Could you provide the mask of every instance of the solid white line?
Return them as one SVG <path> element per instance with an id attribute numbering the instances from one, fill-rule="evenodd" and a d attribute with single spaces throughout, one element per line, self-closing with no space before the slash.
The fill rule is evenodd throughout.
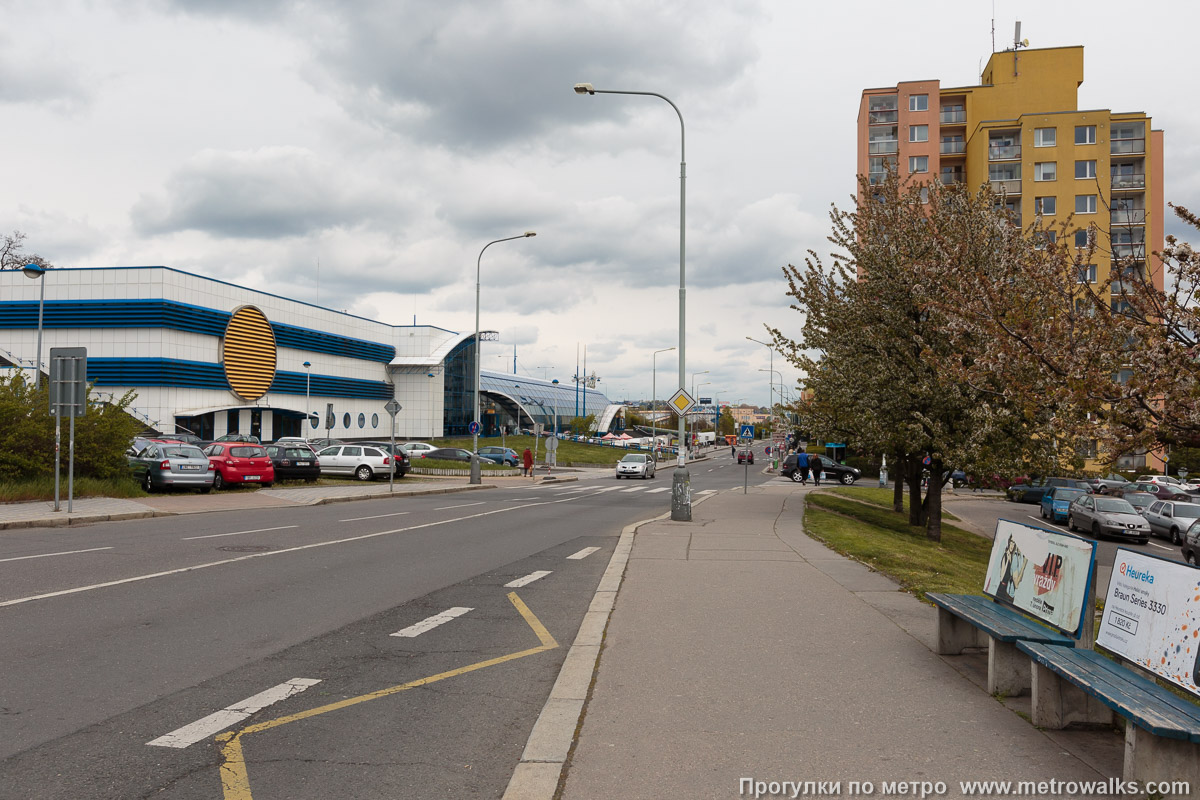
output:
<path id="1" fill-rule="evenodd" d="M 547 576 L 553 571 L 542 571 L 536 571 L 525 576 L 505 584 L 505 588 L 519 588 Z"/>
<path id="2" fill-rule="evenodd" d="M 567 559 L 578 560 L 585 558 L 595 552 L 599 551 L 600 547 L 588 547 L 566 557 Z"/>
<path id="3" fill-rule="evenodd" d="M 550 505 L 571 502 L 581 497 L 576 496 L 567 498 L 534 502 L 527 505 L 496 509 L 466 516 L 348 537 L 250 554 L 159 572 L 28 596 L 0 602 L 0 608 L 147 580 L 261 558 L 303 551 L 316 548 L 349 543 L 385 536 L 413 531 L 543 505 Z"/>
<path id="4" fill-rule="evenodd" d="M 474 609 L 467 607 L 454 607 L 389 635 L 395 637 L 415 637 L 427 631 L 439 626 Z"/>
<path id="5" fill-rule="evenodd" d="M 357 521 L 377 519 L 407 514 L 411 512 L 393 512 L 395 513 L 368 516 L 339 520 L 339 522 L 344 522 Z"/>
<path id="6" fill-rule="evenodd" d="M 711 489 L 707 490 L 703 490 L 696 493 L 698 495 L 705 495 L 715 493 L 718 491 L 716 490 Z"/>
<path id="7" fill-rule="evenodd" d="M 468 503 L 467 504 L 455 505 L 447 507 L 443 507 L 432 509 L 436 511 L 443 510 L 449 510 L 468 507 L 482 505 L 485 503 L 481 500 L 480 502 Z"/>
<path id="8" fill-rule="evenodd" d="M 1162 549 L 1170 551 L 1176 548 L 1161 545 L 1153 542 L 1147 542 L 1152 546 Z"/>
<path id="9" fill-rule="evenodd" d="M 184 537 L 182 541 L 212 538 L 216 538 L 228 536 L 240 535 L 252 533 L 273 531 L 300 527 L 297 525 L 290 525 L 288 526 L 281 526 L 269 528 L 226 533 L 209 535 L 192 537 Z"/>
<path id="10" fill-rule="evenodd" d="M 14 561 L 31 559 L 73 554 L 92 552 L 111 549 L 115 549 L 109 545 L 108 547 L 102 547 L 72 551 L 68 551 L 27 556 L 6 558 L 0 559 L 0 562 Z"/>
<path id="11" fill-rule="evenodd" d="M 670 487 L 662 487 L 658 488 L 647 490 L 647 494 L 659 493 L 664 492 L 671 491 Z"/>
<path id="12" fill-rule="evenodd" d="M 315 679 L 294 678 L 290 680 L 146 743 L 149 746 L 183 748 L 216 734 L 242 721 L 261 709 L 299 693 L 322 681 Z"/>

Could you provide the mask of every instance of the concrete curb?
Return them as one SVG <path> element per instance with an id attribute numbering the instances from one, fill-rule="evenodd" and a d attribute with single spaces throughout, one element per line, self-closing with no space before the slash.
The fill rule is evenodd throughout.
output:
<path id="1" fill-rule="evenodd" d="M 503 795 L 501 800 L 553 800 L 581 726 L 599 661 L 608 622 L 623 579 L 637 530 L 650 523 L 671 518 L 669 512 L 625 526 L 606 570 L 598 586 L 549 696 L 531 732 L 521 758 Z M 693 501 L 694 506 L 716 495 L 708 495 Z"/>

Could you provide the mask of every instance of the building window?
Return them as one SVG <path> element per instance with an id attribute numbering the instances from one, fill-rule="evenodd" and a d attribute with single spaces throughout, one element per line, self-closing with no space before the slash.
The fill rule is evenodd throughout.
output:
<path id="1" fill-rule="evenodd" d="M 1080 145 L 1095 144 L 1097 140 L 1096 137 L 1096 126 L 1093 125 L 1089 126 L 1075 126 L 1075 144 Z"/>
<path id="2" fill-rule="evenodd" d="M 1035 147 L 1051 147 L 1056 145 L 1056 128 L 1038 128 L 1034 130 L 1034 141 Z"/>
<path id="3" fill-rule="evenodd" d="M 927 204 L 929 201 L 929 187 L 921 187 L 920 192 L 920 202 L 923 204 Z"/>
<path id="4" fill-rule="evenodd" d="M 1056 197 L 1051 196 L 1049 197 L 1037 197 L 1035 200 L 1035 214 L 1043 216 L 1056 215 Z"/>
<path id="5" fill-rule="evenodd" d="M 1084 265 L 1079 267 L 1078 280 L 1079 283 L 1095 283 L 1097 279 L 1097 272 L 1096 265 Z"/>
<path id="6" fill-rule="evenodd" d="M 928 94 L 920 94 L 918 95 L 911 95 L 909 98 L 909 111 L 912 112 L 928 111 Z"/>
<path id="7" fill-rule="evenodd" d="M 928 156 L 911 156 L 909 160 L 909 169 L 910 173 L 923 173 L 928 172 Z"/>
<path id="8" fill-rule="evenodd" d="M 1096 166 L 1097 162 L 1094 160 L 1077 160 L 1075 163 L 1075 177 L 1078 179 L 1096 179 Z"/>
<path id="9" fill-rule="evenodd" d="M 377 413 L 373 413 L 371 418 L 371 422 L 372 428 L 378 428 L 379 422 L 379 416 Z"/>
<path id="10" fill-rule="evenodd" d="M 928 141 L 928 125 L 912 125 L 909 129 L 910 134 L 909 141 L 912 142 L 924 142 Z"/>
<path id="11" fill-rule="evenodd" d="M 1046 231 L 1035 231 L 1033 237 L 1035 248 L 1039 250 L 1045 249 L 1046 245 L 1055 243 L 1057 235 L 1055 231 L 1044 230 Z"/>
<path id="12" fill-rule="evenodd" d="M 358 416 L 358 426 L 360 429 L 365 428 L 366 419 L 365 414 L 360 412 Z"/>
<path id="13" fill-rule="evenodd" d="M 1035 164 L 1035 173 L 1034 177 L 1035 181 L 1052 181 L 1056 180 L 1056 162 L 1039 162 Z"/>
<path id="14" fill-rule="evenodd" d="M 229 410 L 227 413 L 227 433 L 238 433 L 240 424 L 240 410 Z"/>
<path id="15" fill-rule="evenodd" d="M 1080 214 L 1092 214 L 1096 213 L 1097 203 L 1097 195 L 1077 195 L 1075 198 L 1075 213 Z"/>
<path id="16" fill-rule="evenodd" d="M 343 427 L 347 429 L 351 428 L 351 417 L 348 412 L 344 413 L 343 420 Z"/>
<path id="17" fill-rule="evenodd" d="M 1077 230 L 1074 234 L 1074 245 L 1078 248 L 1087 248 L 1089 245 L 1089 232 L 1086 230 Z"/>

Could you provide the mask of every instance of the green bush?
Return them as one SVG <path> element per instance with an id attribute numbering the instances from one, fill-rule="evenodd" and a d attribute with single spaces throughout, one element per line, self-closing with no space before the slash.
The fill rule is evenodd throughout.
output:
<path id="1" fill-rule="evenodd" d="M 47 384 L 36 391 L 21 372 L 11 370 L 10 374 L 0 374 L 0 482 L 23 481 L 52 477 L 54 472 L 55 419 L 48 414 L 49 402 Z M 100 401 L 89 386 L 89 406 L 85 415 L 75 420 L 75 475 L 80 478 L 93 478 L 101 481 L 128 477 L 129 471 L 125 451 L 133 437 L 145 427 L 125 411 L 135 397 L 132 391 L 112 403 Z M 61 457 L 64 473 L 69 449 L 69 419 L 62 419 Z"/>

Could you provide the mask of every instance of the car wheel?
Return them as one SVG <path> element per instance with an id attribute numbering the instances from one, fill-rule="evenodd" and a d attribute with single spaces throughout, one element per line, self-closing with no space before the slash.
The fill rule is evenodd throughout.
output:
<path id="1" fill-rule="evenodd" d="M 1044 506 L 1040 508 L 1040 515 L 1042 519 L 1047 519 L 1048 517 L 1045 509 Z"/>
<path id="2" fill-rule="evenodd" d="M 356 479 L 362 481 L 368 481 L 372 479 L 373 475 L 371 468 L 366 464 L 360 466 L 356 469 L 354 474 Z"/>
<path id="3" fill-rule="evenodd" d="M 1148 543 L 1149 539 L 1149 537 L 1144 537 L 1146 538 L 1141 538 L 1137 540 L 1139 545 L 1144 545 Z"/>
<path id="4" fill-rule="evenodd" d="M 219 490 L 223 489 L 225 485 L 225 482 L 220 472 L 216 472 L 214 476 L 213 488 Z"/>
<path id="5" fill-rule="evenodd" d="M 154 489 L 152 480 L 151 475 L 147 471 L 142 482 L 142 487 L 147 493 L 151 493 Z"/>
<path id="6" fill-rule="evenodd" d="M 792 481 L 796 483 L 801 483 L 802 481 L 801 474 L 797 471 L 790 476 Z"/>
<path id="7" fill-rule="evenodd" d="M 853 484 L 855 479 L 852 473 L 843 473 L 840 478 L 841 483 L 845 485 L 849 485 Z"/>
<path id="8" fill-rule="evenodd" d="M 1197 566 L 1197 560 L 1196 555 L 1194 551 L 1189 551 L 1185 553 L 1185 559 L 1188 564 L 1193 566 Z"/>
<path id="9" fill-rule="evenodd" d="M 1172 544 L 1177 545 L 1182 545 L 1183 542 L 1178 529 L 1173 527 L 1170 532 L 1170 540 Z"/>
<path id="10" fill-rule="evenodd" d="M 1068 514 L 1067 520 L 1067 524 L 1068 530 L 1072 532 L 1076 530 L 1073 517 L 1072 515 Z"/>

